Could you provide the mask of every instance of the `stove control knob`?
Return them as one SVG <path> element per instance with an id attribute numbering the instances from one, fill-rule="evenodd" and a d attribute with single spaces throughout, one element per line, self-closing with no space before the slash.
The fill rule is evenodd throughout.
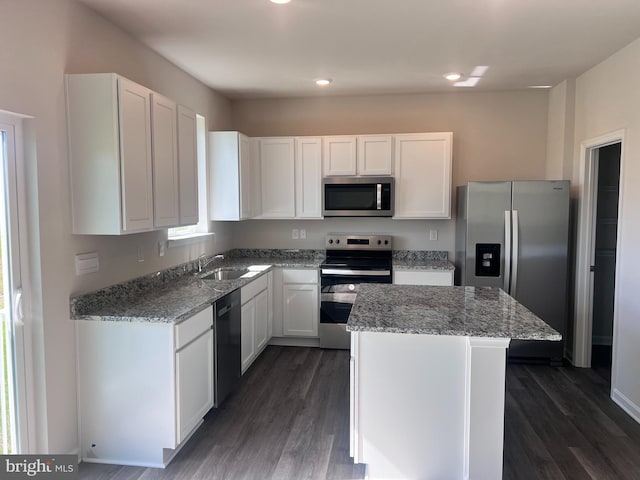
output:
<path id="1" fill-rule="evenodd" d="M 388 245 L 389 241 L 387 240 L 385 240 L 384 243 L 386 245 Z"/>
<path id="2" fill-rule="evenodd" d="M 329 244 L 333 244 L 334 243 L 333 239 L 329 239 L 328 242 Z"/>
<path id="3" fill-rule="evenodd" d="M 378 245 L 381 245 L 382 243 L 381 239 L 380 241 L 379 239 L 377 242 Z"/>
<path id="4" fill-rule="evenodd" d="M 335 244 L 337 244 L 341 243 L 340 242 L 339 238 L 338 240 L 337 238 L 335 242 L 337 243 Z"/>
<path id="5" fill-rule="evenodd" d="M 350 284 L 348 287 L 348 288 L 350 291 L 354 291 L 356 287 L 355 286 L 354 284 Z"/>

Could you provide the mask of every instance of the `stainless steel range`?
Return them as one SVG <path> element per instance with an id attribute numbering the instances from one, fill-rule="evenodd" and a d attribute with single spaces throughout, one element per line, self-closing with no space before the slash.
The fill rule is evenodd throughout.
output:
<path id="1" fill-rule="evenodd" d="M 321 309 L 319 333 L 321 348 L 350 349 L 350 334 L 346 330 L 346 325 L 360 283 L 392 283 L 392 235 L 370 235 L 337 233 L 326 235 L 326 259 L 321 266 Z"/>

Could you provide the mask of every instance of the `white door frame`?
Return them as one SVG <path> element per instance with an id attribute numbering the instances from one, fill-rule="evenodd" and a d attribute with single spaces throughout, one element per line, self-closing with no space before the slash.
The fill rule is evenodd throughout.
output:
<path id="1" fill-rule="evenodd" d="M 9 204 L 7 213 L 11 218 L 12 228 L 10 232 L 12 255 L 19 261 L 19 271 L 12 272 L 14 283 L 14 293 L 19 290 L 21 298 L 18 303 L 16 298 L 12 298 L 12 305 L 18 305 L 22 313 L 22 320 L 14 323 L 16 356 L 16 385 L 17 443 L 18 451 L 24 454 L 35 453 L 36 428 L 35 423 L 35 400 L 32 335 L 33 329 L 33 315 L 30 301 L 32 290 L 29 271 L 29 249 L 27 233 L 27 220 L 26 181 L 24 163 L 24 153 L 23 120 L 28 117 L 0 110 L 0 123 L 8 134 L 8 149 L 9 157 L 6 171 L 7 181 L 13 184 L 8 190 Z M 20 231 L 15 230 L 16 222 Z"/>
<path id="2" fill-rule="evenodd" d="M 622 208 L 622 185 L 625 144 L 625 130 L 618 130 L 598 137 L 583 141 L 580 146 L 579 197 L 579 212 L 576 248 L 576 270 L 574 327 L 573 365 L 580 367 L 589 368 L 591 364 L 593 315 L 593 286 L 594 276 L 590 269 L 595 257 L 595 242 L 597 201 L 598 157 L 597 153 L 599 148 L 616 143 L 621 143 L 619 204 L 618 213 L 620 219 Z M 613 354 L 612 379 L 615 371 L 616 332 L 617 302 L 618 291 L 616 288 L 614 300 Z M 615 281 L 618 285 L 619 268 L 616 262 Z M 621 238 L 618 231 L 617 242 L 617 248 L 619 252 Z M 618 230 L 620 224 L 618 220 Z"/>

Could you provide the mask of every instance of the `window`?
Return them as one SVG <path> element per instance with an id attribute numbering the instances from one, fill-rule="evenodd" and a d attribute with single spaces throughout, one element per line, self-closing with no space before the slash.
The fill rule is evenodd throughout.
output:
<path id="1" fill-rule="evenodd" d="M 205 117 L 196 114 L 197 159 L 198 169 L 198 200 L 199 220 L 196 225 L 192 225 L 173 228 L 168 229 L 168 241 L 172 241 L 190 239 L 197 239 L 198 237 L 210 235 L 209 228 L 207 192 L 206 146 L 206 130 Z"/>

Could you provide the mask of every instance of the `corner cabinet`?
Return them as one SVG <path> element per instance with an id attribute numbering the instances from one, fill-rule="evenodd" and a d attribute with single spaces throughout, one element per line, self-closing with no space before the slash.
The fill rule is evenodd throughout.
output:
<path id="1" fill-rule="evenodd" d="M 202 422 L 203 417 L 213 405 L 213 307 L 207 308 L 178 324 L 105 321 L 77 321 L 79 410 L 81 437 L 80 454 L 84 462 L 121 464 L 164 468 Z"/>
<path id="2" fill-rule="evenodd" d="M 394 219 L 412 219 L 451 218 L 451 179 L 452 157 L 452 132 L 447 132 L 437 133 L 407 134 L 395 135 L 395 210 Z"/>
<path id="3" fill-rule="evenodd" d="M 252 178 L 255 159 L 253 155 L 252 139 L 237 131 L 209 132 L 209 168 L 210 206 L 210 220 L 244 220 L 253 217 L 252 198 Z"/>
<path id="4" fill-rule="evenodd" d="M 154 226 L 151 123 L 151 90 L 114 74 L 89 74 L 85 75 L 65 75 L 72 197 L 73 234 L 120 234 L 151 230 Z"/>

